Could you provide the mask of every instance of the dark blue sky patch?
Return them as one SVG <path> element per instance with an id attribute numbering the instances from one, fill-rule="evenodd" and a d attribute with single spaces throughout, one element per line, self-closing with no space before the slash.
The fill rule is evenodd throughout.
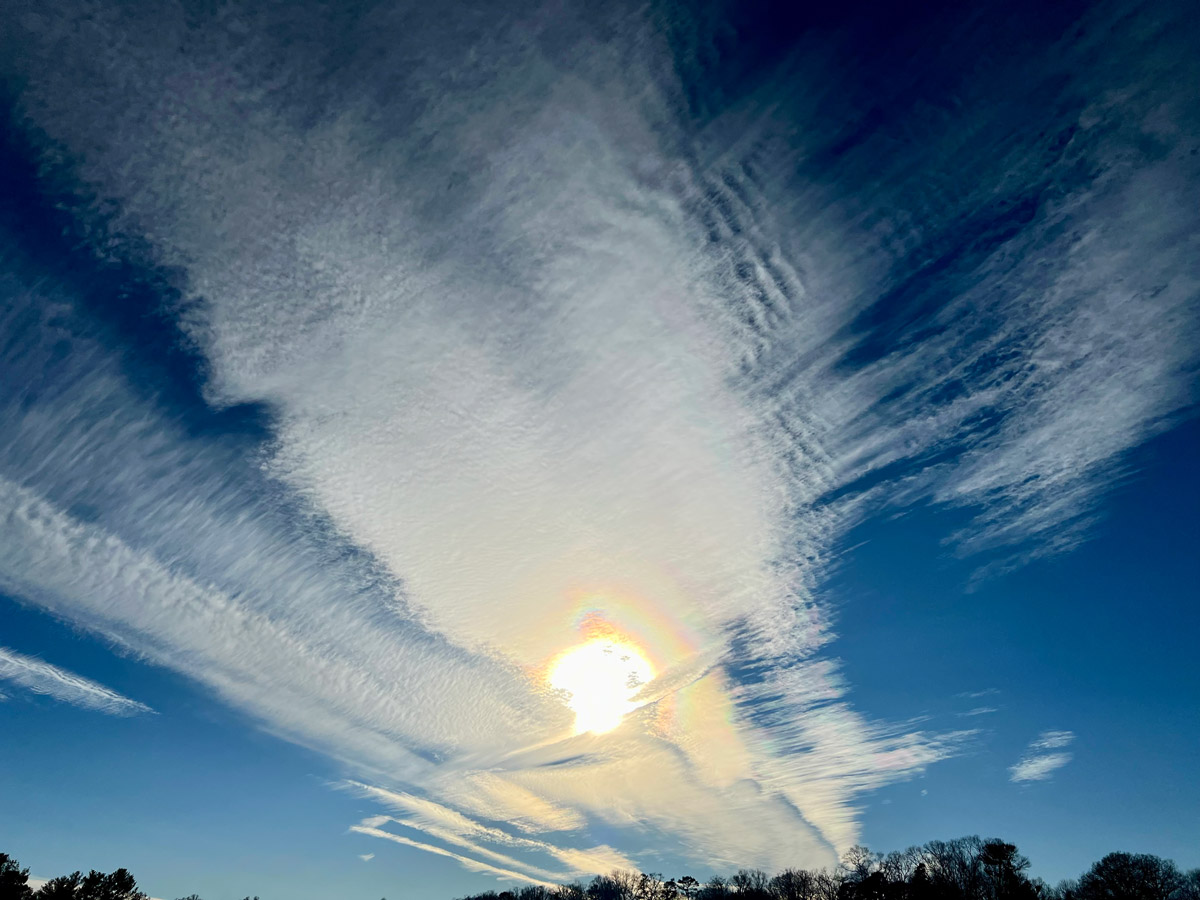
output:
<path id="1" fill-rule="evenodd" d="M 201 352 L 177 324 L 200 300 L 188 297 L 185 272 L 165 270 L 148 263 L 152 248 L 136 246 L 137 236 L 113 237 L 85 187 L 74 180 L 69 155 L 49 145 L 30 123 L 21 118 L 10 96 L 0 106 L 0 225 L 7 241 L 19 255 L 29 279 L 48 277 L 68 293 L 104 340 L 121 349 L 130 384 L 169 405 L 188 430 L 196 435 L 235 436 L 252 444 L 269 438 L 271 414 L 263 404 L 239 404 L 219 409 L 210 408 L 202 395 L 209 368 Z"/>

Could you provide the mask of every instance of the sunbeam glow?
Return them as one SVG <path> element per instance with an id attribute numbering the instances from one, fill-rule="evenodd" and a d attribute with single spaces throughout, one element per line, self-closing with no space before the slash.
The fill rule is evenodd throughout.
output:
<path id="1" fill-rule="evenodd" d="M 626 714 L 637 707 L 632 700 L 640 687 L 654 677 L 653 667 L 636 646 L 615 640 L 602 638 L 591 640 L 565 652 L 552 665 L 548 678 L 551 686 L 565 693 L 567 703 L 576 715 L 575 730 L 577 734 L 588 732 L 600 734 L 615 729 Z"/>

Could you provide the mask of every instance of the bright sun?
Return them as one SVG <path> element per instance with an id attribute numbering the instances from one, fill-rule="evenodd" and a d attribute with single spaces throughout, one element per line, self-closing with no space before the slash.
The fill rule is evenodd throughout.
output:
<path id="1" fill-rule="evenodd" d="M 551 686 L 568 694 L 567 703 L 576 714 L 575 733 L 604 733 L 617 727 L 624 715 L 636 708 L 632 700 L 642 685 L 654 678 L 653 667 L 636 647 L 610 639 L 596 638 L 565 652 L 551 666 L 548 679 Z"/>

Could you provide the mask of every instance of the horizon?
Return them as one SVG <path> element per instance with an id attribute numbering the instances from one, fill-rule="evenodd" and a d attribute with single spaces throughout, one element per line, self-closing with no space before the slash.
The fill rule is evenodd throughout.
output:
<path id="1" fill-rule="evenodd" d="M 896 2 L 790 5 L 768 0 L 469 3 L 164 3 L 4 0 L 0 33 L 0 279 L 0 847 L 38 878 L 127 867 L 154 898 L 463 898 L 506 884 L 557 884 L 617 870 L 695 874 L 831 868 L 856 844 L 886 851 L 972 834 L 1012 841 L 1046 883 L 1077 877 L 1112 850 L 1150 854 L 1200 868 L 1200 671 L 1192 644 L 1200 624 L 1200 204 L 1200 7 L 1177 0 L 912 6 Z"/>
<path id="2" fill-rule="evenodd" d="M 883 853 L 858 845 L 850 848 L 832 869 L 810 870 L 790 867 L 774 874 L 744 867 L 726 877 L 716 874 L 698 880 L 689 874 L 675 877 L 622 869 L 560 884 L 497 885 L 501 890 L 491 889 L 456 900 L 680 900 L 722 900 L 734 896 L 754 900 L 849 900 L 895 896 L 918 900 L 952 897 L 973 900 L 997 896 L 1011 900 L 1190 900 L 1200 896 L 1200 868 L 1183 872 L 1173 862 L 1151 854 L 1108 853 L 1076 878 L 1050 885 L 1030 872 L 1030 862 L 1016 846 L 1001 839 L 970 836 Z M 122 867 L 111 873 L 93 870 L 85 876 L 79 871 L 51 879 L 31 877 L 11 856 L 0 851 L 0 891 L 5 900 L 161 900 L 139 889 L 134 875 Z M 175 900 L 203 900 L 195 893 Z M 261 900 L 247 895 L 241 900 Z"/>

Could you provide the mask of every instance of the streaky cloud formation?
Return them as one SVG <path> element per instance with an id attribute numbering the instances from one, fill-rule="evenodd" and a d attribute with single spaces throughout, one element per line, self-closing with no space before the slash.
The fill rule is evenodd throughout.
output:
<path id="1" fill-rule="evenodd" d="M 988 707 L 976 707 L 959 714 L 960 716 L 969 717 L 991 714 L 998 711 L 998 707 Z"/>
<path id="2" fill-rule="evenodd" d="M 1045 731 L 1035 741 L 1031 743 L 1030 748 L 1034 750 L 1049 750 L 1062 748 L 1070 744 L 1074 740 L 1075 734 L 1069 731 Z"/>
<path id="3" fill-rule="evenodd" d="M 827 72 L 823 45 L 852 42 L 838 29 L 802 36 L 788 55 L 696 110 L 688 80 L 718 77 L 682 48 L 714 43 L 705 17 L 615 2 L 595 11 L 571 3 L 439 14 L 406 2 L 361 8 L 65 2 L 47 10 L 23 4 L 2 44 L 5 74 L 23 85 L 13 110 L 99 269 L 121 263 L 160 288 L 171 339 L 196 360 L 174 391 L 139 380 L 136 340 L 115 348 L 85 285 L 12 252 L 5 278 L 3 373 L 44 372 L 40 382 L 0 403 L 0 587 L 192 681 L 280 735 L 340 760 L 357 791 L 393 812 L 351 825 L 353 832 L 437 854 L 475 871 L 540 883 L 637 862 L 634 835 L 650 828 L 711 865 L 825 865 L 859 839 L 861 798 L 962 751 L 981 735 L 864 717 L 829 650 L 836 623 L 820 592 L 845 537 L 868 517 L 933 506 L 961 514 L 948 548 L 977 560 L 981 577 L 1071 549 L 1086 539 L 1131 450 L 1179 419 L 1196 400 L 1197 211 L 1189 200 L 1200 126 L 1184 90 L 1198 62 L 1171 15 L 1097 3 L 1080 29 L 958 72 L 944 101 L 868 127 L 871 104 L 907 106 L 913 73 L 868 90 L 851 64 Z M 597 634 L 620 635 L 659 673 L 613 732 L 574 735 L 572 713 L 545 681 L 549 662 Z M 1012 770 L 1012 781 L 1043 780 L 1070 759 L 1060 732 L 1046 732 Z M 912 51 L 1013 22 L 949 16 Z M 260 411 L 260 438 L 220 424 Z M 1116 53 L 1108 42 L 1127 15 L 1139 21 Z M 623 836 L 625 844 L 592 841 L 593 825 Z"/>
<path id="4" fill-rule="evenodd" d="M 1017 783 L 1049 780 L 1054 773 L 1072 760 L 1074 754 L 1061 751 L 1074 741 L 1075 735 L 1069 731 L 1046 731 L 1030 743 L 1028 750 L 1018 763 L 1010 768 L 1010 781 Z"/>
<path id="5" fill-rule="evenodd" d="M 93 681 L 43 661 L 0 647 L 0 679 L 35 693 L 49 696 L 56 700 L 87 709 L 118 716 L 127 716 L 154 712 L 151 708 Z"/>
<path id="6" fill-rule="evenodd" d="M 584 849 L 571 849 L 509 833 L 501 829 L 484 825 L 455 810 L 431 800 L 350 781 L 347 786 L 365 796 L 376 799 L 395 810 L 409 814 L 410 818 L 374 817 L 359 824 L 376 827 L 388 821 L 413 829 L 424 831 L 432 836 L 509 865 L 520 867 L 521 862 L 481 847 L 479 843 L 484 842 L 545 854 L 569 868 L 556 873 L 543 871 L 532 873 L 561 882 L 577 877 L 618 869 L 627 870 L 635 868 L 635 864 L 627 857 L 610 847 L 602 846 Z"/>
<path id="7" fill-rule="evenodd" d="M 527 866 L 525 871 L 516 871 L 492 865 L 441 847 L 415 840 L 380 829 L 371 825 L 360 824 L 351 826 L 351 831 L 368 836 L 380 838 L 427 852 L 453 859 L 469 870 L 493 875 L 502 880 L 518 881 L 552 887 L 553 883 L 539 880 L 530 874 Z"/>

